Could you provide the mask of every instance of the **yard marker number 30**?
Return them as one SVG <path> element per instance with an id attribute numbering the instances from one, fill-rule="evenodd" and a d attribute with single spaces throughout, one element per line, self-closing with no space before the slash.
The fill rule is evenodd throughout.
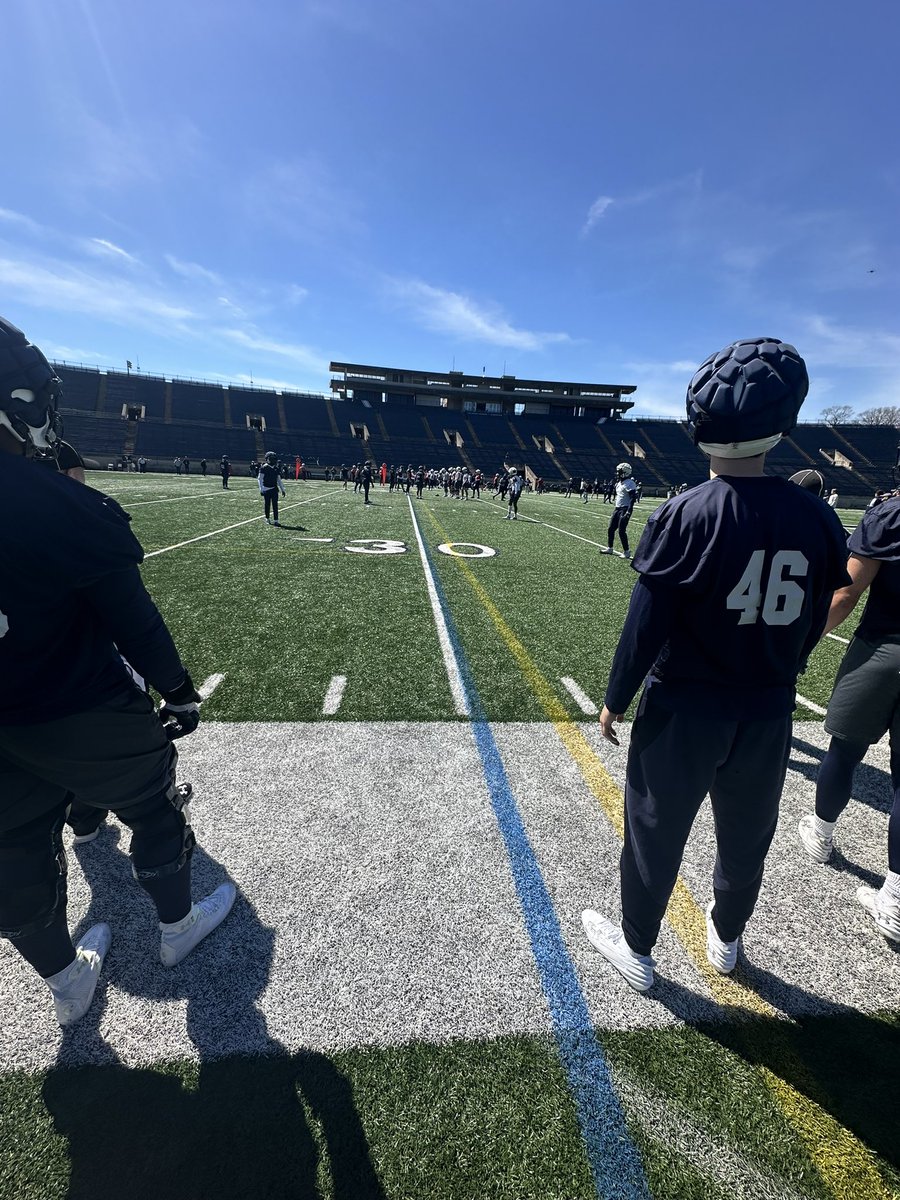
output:
<path id="1" fill-rule="evenodd" d="M 741 611 L 739 625 L 756 624 L 762 603 L 762 621 L 771 626 L 785 626 L 794 622 L 801 614 L 805 593 L 801 585 L 784 575 L 802 577 L 807 576 L 809 564 L 805 554 L 796 550 L 779 550 L 774 554 L 766 583 L 764 600 L 762 579 L 765 562 L 765 549 L 753 552 L 741 579 L 726 599 L 727 608 Z"/>

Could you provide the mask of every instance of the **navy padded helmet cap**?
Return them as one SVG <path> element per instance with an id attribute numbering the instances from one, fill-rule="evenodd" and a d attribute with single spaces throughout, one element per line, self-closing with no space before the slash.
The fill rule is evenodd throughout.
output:
<path id="1" fill-rule="evenodd" d="M 695 373 L 687 389 L 686 402 L 687 418 L 695 443 L 741 443 L 789 432 L 796 425 L 799 411 L 808 392 L 809 382 L 805 363 L 794 347 L 773 338 L 759 338 L 739 341 L 710 356 Z"/>
<path id="2" fill-rule="evenodd" d="M 40 349 L 29 342 L 24 333 L 10 322 L 0 316 L 0 407 L 5 407 L 4 402 L 9 400 L 12 391 L 26 387 L 39 396 L 48 383 L 54 382 L 59 387 L 59 381 L 53 369 Z"/>

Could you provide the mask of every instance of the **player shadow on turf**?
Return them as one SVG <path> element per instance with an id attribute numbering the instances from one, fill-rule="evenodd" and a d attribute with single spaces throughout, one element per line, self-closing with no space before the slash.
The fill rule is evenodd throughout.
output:
<path id="1" fill-rule="evenodd" d="M 746 1008 L 713 1004 L 714 1016 L 697 1021 L 695 998 L 684 986 L 668 980 L 665 991 L 658 986 L 651 993 L 679 1019 L 755 1068 L 766 1070 L 814 1102 L 871 1149 L 893 1164 L 898 1164 L 895 1114 L 891 1099 L 900 1065 L 900 1040 L 895 1019 L 886 1020 L 825 999 L 744 960 L 735 977 L 780 1012 L 765 1016 Z"/>
<path id="2" fill-rule="evenodd" d="M 68 1200 L 128 1195 L 129 1200 L 243 1200 L 254 1195 L 315 1200 L 321 1195 L 317 1180 L 324 1171 L 336 1200 L 383 1200 L 349 1081 L 326 1056 L 313 1052 L 290 1053 L 269 1034 L 257 1002 L 269 980 L 276 932 L 262 922 L 241 892 L 226 923 L 176 968 L 168 971 L 158 960 L 158 928 L 152 907 L 133 881 L 128 857 L 115 847 L 121 831 L 110 823 L 97 841 L 75 850 L 91 889 L 91 902 L 78 934 L 100 919 L 112 918 L 113 942 L 95 1002 L 84 1019 L 64 1033 L 56 1064 L 44 1080 L 43 1097 L 57 1132 L 67 1138 L 70 1169 Z M 124 1036 L 153 1039 L 155 1068 L 125 1067 L 104 1035 L 102 1025 L 109 987 L 148 1002 L 145 1028 L 128 1028 Z M 161 1003 L 187 999 L 187 1030 L 200 1062 L 171 1049 L 167 1064 L 165 1022 L 180 1019 L 166 1014 Z M 226 875 L 221 865 L 198 847 L 193 857 L 195 896 L 211 891 Z"/>

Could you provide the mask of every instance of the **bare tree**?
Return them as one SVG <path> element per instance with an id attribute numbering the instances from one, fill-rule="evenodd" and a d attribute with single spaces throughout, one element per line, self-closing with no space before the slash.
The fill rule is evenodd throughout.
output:
<path id="1" fill-rule="evenodd" d="M 854 411 L 851 405 L 836 405 L 827 406 L 821 410 L 821 415 L 825 422 L 830 425 L 846 424 L 850 422 L 853 417 Z"/>
<path id="2" fill-rule="evenodd" d="M 883 425 L 900 426 L 900 406 L 879 406 L 859 413 L 857 419 L 860 424 L 871 425 Z"/>

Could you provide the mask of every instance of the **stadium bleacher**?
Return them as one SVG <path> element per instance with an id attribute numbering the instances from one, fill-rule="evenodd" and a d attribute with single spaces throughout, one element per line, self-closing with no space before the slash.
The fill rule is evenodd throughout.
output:
<path id="1" fill-rule="evenodd" d="M 68 438 L 87 456 L 145 455 L 153 469 L 171 470 L 176 455 L 217 461 L 224 452 L 237 464 L 257 457 L 264 446 L 290 462 L 299 455 L 313 474 L 371 457 L 376 465 L 449 467 L 468 463 L 490 477 L 506 463 L 528 467 L 553 487 L 571 478 L 610 479 L 619 461 L 631 461 L 648 494 L 664 494 L 669 487 L 697 484 L 708 477 L 708 461 L 692 443 L 684 423 L 672 420 L 626 417 L 603 421 L 529 414 L 513 417 L 424 406 L 377 404 L 306 394 L 220 386 L 216 384 L 95 370 L 56 364 L 64 384 L 63 411 Z M 850 425 L 835 427 L 807 422 L 798 426 L 768 455 L 768 469 L 784 476 L 814 466 L 844 498 L 870 496 L 876 489 L 893 486 L 899 431 L 892 426 Z M 144 407 L 145 419 L 133 423 L 122 419 L 122 404 Z M 266 431 L 261 434 L 245 425 L 248 414 L 265 417 Z M 834 464 L 835 451 L 852 465 Z M 364 426 L 368 440 L 355 435 Z"/>

